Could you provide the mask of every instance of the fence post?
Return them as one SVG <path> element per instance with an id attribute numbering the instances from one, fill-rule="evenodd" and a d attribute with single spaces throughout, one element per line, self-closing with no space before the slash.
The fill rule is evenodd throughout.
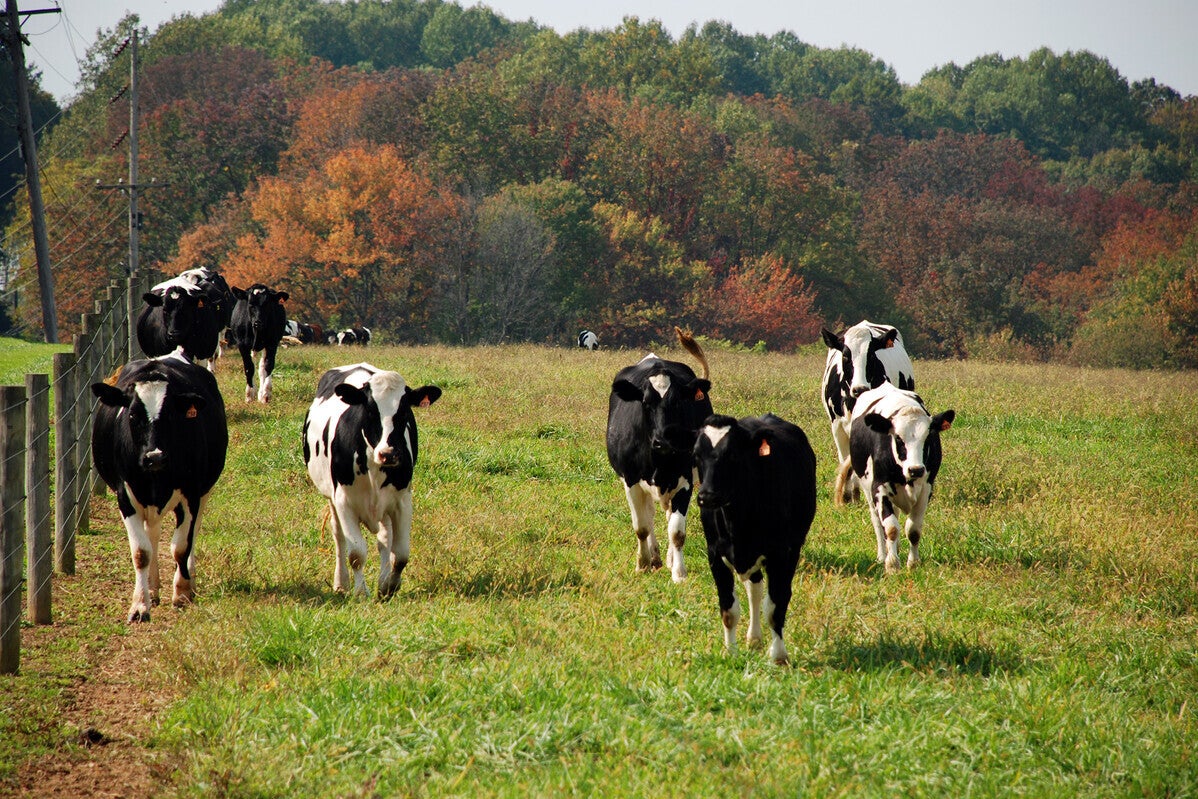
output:
<path id="1" fill-rule="evenodd" d="M 26 530 L 28 615 L 35 624 L 51 624 L 51 540 L 49 438 L 49 382 L 46 374 L 26 374 L 27 407 L 25 444 L 26 454 Z"/>
<path id="2" fill-rule="evenodd" d="M 75 523 L 74 516 L 77 475 L 75 450 L 78 446 L 75 407 L 78 395 L 77 378 L 78 373 L 76 356 L 71 353 L 58 353 L 53 357 L 55 404 L 56 519 L 55 540 L 55 569 L 62 574 L 71 575 L 75 574 Z"/>
<path id="3" fill-rule="evenodd" d="M 0 386 L 0 674 L 14 674 L 19 670 L 20 656 L 21 582 L 24 571 L 24 472 L 22 454 L 25 443 L 25 386 Z"/>
<path id="4" fill-rule="evenodd" d="M 96 330 L 98 326 L 96 314 L 81 314 L 81 333 L 75 342 L 75 349 L 78 359 L 79 381 L 76 385 L 76 432 L 78 444 L 76 449 L 77 489 L 76 535 L 85 534 L 89 529 L 89 507 L 92 488 L 90 456 L 90 413 L 92 404 L 90 390 L 91 383 L 98 380 Z"/>

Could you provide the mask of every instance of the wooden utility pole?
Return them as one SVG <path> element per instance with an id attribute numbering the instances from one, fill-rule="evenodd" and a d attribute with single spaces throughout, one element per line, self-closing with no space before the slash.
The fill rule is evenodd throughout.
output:
<path id="1" fill-rule="evenodd" d="M 129 275 L 136 274 L 139 266 L 139 249 L 140 213 L 138 205 L 138 160 L 139 156 L 138 145 L 139 102 L 138 87 L 138 54 L 139 34 L 135 27 L 131 39 L 130 70 L 129 155 Z"/>
<path id="2" fill-rule="evenodd" d="M 4 33 L 4 43 L 8 47 L 13 68 L 18 106 L 18 124 L 20 141 L 26 170 L 26 182 L 29 196 L 42 311 L 44 340 L 48 343 L 57 343 L 58 337 L 53 280 L 33 127 L 28 88 L 28 78 L 23 46 L 26 41 L 20 30 L 20 14 L 60 13 L 59 8 L 20 12 L 16 0 L 6 0 L 6 29 Z"/>

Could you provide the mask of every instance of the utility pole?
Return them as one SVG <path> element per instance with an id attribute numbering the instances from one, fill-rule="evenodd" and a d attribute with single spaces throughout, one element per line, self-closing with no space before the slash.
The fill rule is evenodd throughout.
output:
<path id="1" fill-rule="evenodd" d="M 23 48 L 23 44 L 27 41 L 21 32 L 17 0 L 6 0 L 6 14 L 7 28 L 4 34 L 4 43 L 8 48 L 13 67 L 18 105 L 18 122 L 20 141 L 26 169 L 26 183 L 28 189 L 42 309 L 44 342 L 57 343 L 58 339 L 53 280 L 36 148 L 29 97 L 27 71 Z M 60 13 L 59 8 L 23 12 L 26 16 L 47 13 Z"/>

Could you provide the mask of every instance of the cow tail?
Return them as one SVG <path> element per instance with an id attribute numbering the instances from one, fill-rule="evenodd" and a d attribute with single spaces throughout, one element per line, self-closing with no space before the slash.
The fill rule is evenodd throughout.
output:
<path id="1" fill-rule="evenodd" d="M 691 335 L 682 331 L 679 327 L 675 326 L 675 331 L 677 335 L 679 342 L 691 355 L 695 357 L 702 367 L 702 379 L 707 380 L 710 378 L 708 362 L 701 348 Z"/>
<path id="2" fill-rule="evenodd" d="M 834 505 L 838 507 L 843 507 L 847 505 L 845 498 L 849 480 L 852 470 L 852 464 L 851 459 L 846 459 L 841 464 L 837 472 L 836 480 L 833 497 Z"/>
<path id="3" fill-rule="evenodd" d="M 323 540 L 323 537 L 327 526 L 331 518 L 332 510 L 332 505 L 330 504 L 326 505 L 321 516 L 321 521 L 320 525 L 319 538 Z"/>

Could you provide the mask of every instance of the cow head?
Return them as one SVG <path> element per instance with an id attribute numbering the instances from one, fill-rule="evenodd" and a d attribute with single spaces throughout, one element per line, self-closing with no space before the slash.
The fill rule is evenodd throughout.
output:
<path id="1" fill-rule="evenodd" d="M 768 431 L 762 429 L 752 434 L 731 417 L 713 414 L 704 421 L 694 447 L 694 464 L 698 477 L 699 489 L 697 495 L 698 505 L 706 511 L 728 506 L 735 497 L 743 493 L 736 486 L 756 473 L 754 461 L 771 455 L 771 444 Z"/>
<path id="2" fill-rule="evenodd" d="M 845 397 L 854 400 L 870 388 L 875 388 L 887 379 L 885 366 L 877 356 L 879 350 L 894 347 L 899 335 L 897 328 L 884 328 L 882 335 L 876 336 L 869 325 L 855 325 L 847 330 L 843 336 L 839 336 L 826 329 L 821 330 L 823 338 L 828 348 L 841 352 L 841 387 Z"/>
<path id="3" fill-rule="evenodd" d="M 248 306 L 249 323 L 253 338 L 254 350 L 262 349 L 266 343 L 264 337 L 273 330 L 275 335 L 281 335 L 286 321 L 284 302 L 290 298 L 287 291 L 277 291 L 259 283 L 252 285 L 247 289 L 232 288 L 232 292 L 238 300 L 244 300 Z"/>
<path id="4" fill-rule="evenodd" d="M 157 472 L 170 469 L 170 454 L 189 444 L 188 433 L 197 422 L 206 405 L 206 399 L 197 393 L 170 390 L 167 375 L 152 371 L 144 379 L 123 388 L 100 382 L 91 384 L 92 391 L 102 404 L 124 411 L 138 468 L 146 472 Z"/>
<path id="5" fill-rule="evenodd" d="M 895 461 L 901 469 L 905 481 L 910 485 L 928 473 L 925 464 L 926 448 L 930 437 L 948 430 L 955 418 L 955 413 L 952 409 L 933 416 L 919 406 L 912 404 L 902 406 L 889 417 L 878 413 L 870 412 L 863 417 L 864 424 L 871 430 L 888 438 Z"/>
<path id="6" fill-rule="evenodd" d="M 387 468 L 400 465 L 405 454 L 409 465 L 413 462 L 412 442 L 406 438 L 407 421 L 413 418 L 411 408 L 429 406 L 441 396 L 442 390 L 435 386 L 425 386 L 415 389 L 407 387 L 402 377 L 396 373 L 383 371 L 373 374 L 362 387 L 343 382 L 335 388 L 335 394 L 348 405 L 361 407 L 363 411 L 362 431 L 367 447 L 367 456 L 371 463 L 380 468 Z"/>
<path id="7" fill-rule="evenodd" d="M 612 392 L 625 401 L 641 404 L 646 426 L 650 433 L 650 445 L 655 455 L 667 455 L 688 452 L 694 447 L 696 432 L 703 419 L 711 413 L 709 394 L 711 385 L 709 380 L 696 377 L 679 377 L 670 373 L 664 366 L 650 374 L 643 388 L 625 379 L 616 380 L 612 386 Z"/>
<path id="8" fill-rule="evenodd" d="M 162 308 L 163 323 L 167 340 L 174 345 L 181 345 L 196 324 L 197 316 L 205 306 L 206 296 L 198 289 L 190 291 L 181 285 L 170 285 L 160 294 L 152 291 L 144 294 L 143 299 L 148 306 Z"/>

